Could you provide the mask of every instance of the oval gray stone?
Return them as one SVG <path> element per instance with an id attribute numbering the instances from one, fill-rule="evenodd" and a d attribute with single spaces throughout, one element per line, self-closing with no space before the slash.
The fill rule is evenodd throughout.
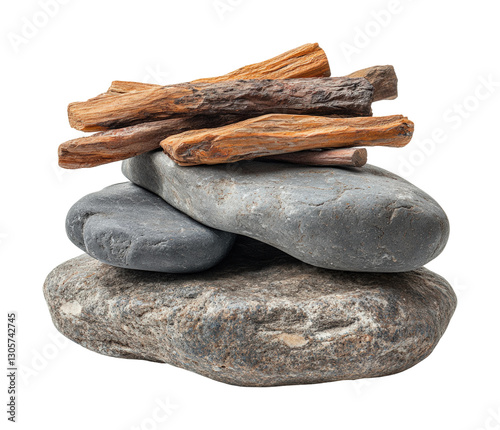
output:
<path id="1" fill-rule="evenodd" d="M 437 256 L 445 247 L 449 234 L 449 223 L 445 213 L 435 200 L 412 184 L 393 174 L 377 167 L 347 168 L 313 167 L 256 161 L 210 166 L 180 167 L 160 151 L 137 156 L 123 162 L 122 169 L 127 178 L 164 198 L 170 204 L 202 223 L 211 227 L 250 237 L 267 243 L 309 264 L 330 269 L 370 272 L 401 272 L 421 267 Z"/>
<path id="2" fill-rule="evenodd" d="M 126 270 L 105 265 L 85 255 L 71 260 L 54 269 L 45 282 L 44 292 L 55 326 L 67 337 L 89 349 L 109 356 L 140 359 L 168 363 L 226 383 L 247 386 L 265 386 L 313 383 L 389 375 L 407 369 L 429 356 L 445 331 L 456 306 L 456 297 L 450 285 L 441 277 L 425 269 L 395 274 L 374 274 L 332 271 L 305 264 L 264 244 L 240 237 L 229 256 L 220 264 L 202 274 L 178 275 Z"/>
<path id="3" fill-rule="evenodd" d="M 70 209 L 66 219 L 66 229 L 69 239 L 78 247 L 100 261 L 115 266 L 133 269 L 174 273 L 188 273 L 202 271 L 212 267 L 224 258 L 231 248 L 234 241 L 235 235 L 210 228 L 199 223 L 171 206 L 154 194 L 131 183 L 123 183 L 110 186 L 98 192 L 87 195 L 81 199 Z"/>

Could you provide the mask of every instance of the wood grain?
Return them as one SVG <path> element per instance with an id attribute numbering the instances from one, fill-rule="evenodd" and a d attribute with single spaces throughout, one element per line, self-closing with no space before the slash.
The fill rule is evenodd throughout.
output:
<path id="1" fill-rule="evenodd" d="M 287 153 L 257 158 L 258 161 L 274 161 L 313 166 L 345 166 L 360 167 L 366 164 L 367 160 L 367 150 L 364 148 L 337 148 L 339 149 L 319 150 L 309 150 L 290 153 Z"/>
<path id="2" fill-rule="evenodd" d="M 89 168 L 129 158 L 159 148 L 161 140 L 168 136 L 195 129 L 217 127 L 246 119 L 239 116 L 228 115 L 215 117 L 197 116 L 190 118 L 177 118 L 141 124 L 120 129 L 96 133 L 92 135 L 67 141 L 60 145 L 58 151 L 59 166 L 68 169 Z"/>
<path id="3" fill-rule="evenodd" d="M 310 43 L 288 51 L 270 59 L 257 63 L 242 67 L 224 75 L 216 77 L 199 79 L 191 82 L 194 83 L 211 83 L 231 80 L 250 79 L 287 79 L 317 77 L 330 77 L 330 71 L 329 63 L 325 53 L 317 43 Z M 125 81 L 114 81 L 108 90 L 108 92 L 117 94 L 156 88 L 161 86 L 159 85 Z"/>
<path id="4" fill-rule="evenodd" d="M 371 103 L 373 99 L 373 87 L 365 78 L 301 78 L 284 80 L 245 80 L 192 84 L 191 83 L 160 87 L 148 90 L 109 96 L 70 104 L 68 108 L 68 115 L 71 126 L 81 131 L 101 131 L 134 125 L 139 123 L 156 121 L 178 117 L 187 117 L 197 115 L 215 115 L 236 114 L 248 116 L 254 116 L 272 113 L 304 114 L 325 115 L 332 114 L 362 116 L 371 115 Z"/>
<path id="5" fill-rule="evenodd" d="M 365 78 L 374 86 L 374 92 L 373 101 L 386 100 L 391 100 L 397 98 L 398 94 L 398 79 L 393 66 L 389 65 L 385 66 L 375 66 L 367 68 L 352 73 L 346 76 L 348 77 L 355 78 Z"/>
<path id="6" fill-rule="evenodd" d="M 398 79 L 393 66 L 387 65 L 385 66 L 374 66 L 354 72 L 344 77 L 359 78 L 366 78 L 374 87 L 374 101 L 387 100 L 392 100 L 398 97 Z M 160 85 L 123 81 L 114 81 L 106 94 L 120 94 L 141 91 L 160 87 Z M 267 77 L 262 75 L 261 80 Z M 194 81 L 197 82 L 203 82 L 204 80 Z M 274 79 L 281 79 L 279 76 Z M 307 73 L 307 69 L 303 72 Z"/>
<path id="7" fill-rule="evenodd" d="M 227 163 L 243 160 L 253 159 L 257 157 L 312 149 L 359 146 L 382 146 L 403 147 L 410 141 L 413 134 L 414 124 L 405 117 L 400 115 L 381 117 L 330 118 L 302 115 L 271 114 L 213 129 L 190 131 L 171 136 L 162 141 L 161 145 L 165 152 L 177 163 L 184 166 Z"/>
<path id="8" fill-rule="evenodd" d="M 167 137 L 176 134 L 186 131 L 207 128 L 213 128 L 248 119 L 248 117 L 237 115 L 227 115 L 211 117 L 201 115 L 190 118 L 177 118 L 140 124 L 123 128 L 101 132 L 67 141 L 61 144 L 58 150 L 59 166 L 68 169 L 89 168 L 125 159 L 160 148 L 160 142 Z"/>

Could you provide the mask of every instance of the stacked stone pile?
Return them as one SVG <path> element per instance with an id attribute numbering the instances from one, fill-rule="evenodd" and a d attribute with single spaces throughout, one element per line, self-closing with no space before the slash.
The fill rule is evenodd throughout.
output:
<path id="1" fill-rule="evenodd" d="M 226 118 L 223 126 L 217 116 L 213 130 L 179 130 L 179 134 L 165 134 L 164 118 L 151 121 L 159 135 L 148 134 L 148 145 L 128 140 L 120 147 L 114 139 L 104 155 L 102 142 L 145 130 L 136 124 L 98 133 L 87 141 L 61 145 L 62 166 L 68 159 L 68 147 L 73 148 L 72 169 L 123 159 L 122 170 L 128 182 L 113 185 L 78 200 L 69 211 L 66 222 L 68 238 L 86 253 L 55 268 L 45 281 L 44 292 L 55 326 L 66 336 L 89 349 L 110 356 L 168 363 L 226 383 L 248 386 L 264 386 L 313 383 L 389 375 L 409 368 L 429 356 L 445 331 L 456 307 L 456 296 L 446 280 L 422 267 L 441 253 L 449 236 L 449 222 L 442 208 L 429 195 L 398 176 L 372 165 L 358 166 L 330 161 L 323 166 L 299 156 L 291 162 L 266 157 L 279 154 L 298 154 L 312 138 L 305 136 L 267 152 L 270 129 L 255 131 L 253 123 Z M 408 129 L 374 131 L 363 124 L 358 138 L 344 136 L 342 149 L 377 140 L 412 139 Z M 122 95 L 139 99 L 158 88 L 136 87 L 143 84 L 127 83 L 135 89 L 91 98 L 113 100 L 118 112 Z M 325 147 L 315 146 L 314 161 L 329 146 L 325 136 Z M 363 120 L 368 117 L 331 118 L 332 121 Z M 325 133 L 337 140 L 341 128 Z M 368 76 L 356 77 L 372 87 Z M 325 74 L 324 68 L 316 67 L 316 73 Z"/>

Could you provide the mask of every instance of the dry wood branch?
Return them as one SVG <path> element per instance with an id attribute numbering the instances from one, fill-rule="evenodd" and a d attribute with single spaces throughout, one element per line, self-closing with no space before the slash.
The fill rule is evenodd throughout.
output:
<path id="1" fill-rule="evenodd" d="M 385 100 L 392 100 L 398 97 L 398 79 L 393 66 L 388 65 L 384 66 L 375 66 L 363 69 L 352 73 L 346 76 L 353 78 L 366 78 L 374 87 L 374 101 Z M 108 91 L 113 94 L 117 94 L 140 91 L 160 87 L 160 85 L 152 84 L 146 84 L 134 82 L 120 81 L 114 81 Z M 195 81 L 196 82 L 203 82 L 203 80 Z M 276 79 L 283 79 L 278 76 Z M 264 75 L 261 79 L 266 79 Z"/>
<path id="2" fill-rule="evenodd" d="M 142 91 L 161 87 L 163 85 L 144 83 L 129 81 L 122 81 L 116 80 L 118 81 L 113 81 L 107 91 L 107 94 L 115 95 L 120 94 Z"/>
<path id="3" fill-rule="evenodd" d="M 283 80 L 246 80 L 167 86 L 144 91 L 109 96 L 84 102 L 73 103 L 68 106 L 68 114 L 71 126 L 82 131 L 98 131 L 119 128 L 145 122 L 149 122 L 178 117 L 187 117 L 195 115 L 216 115 L 235 114 L 251 116 L 276 113 L 327 115 L 331 114 L 363 116 L 371 115 L 371 104 L 373 96 L 373 87 L 365 78 L 306 78 Z"/>
<path id="4" fill-rule="evenodd" d="M 374 66 L 351 73 L 346 77 L 357 78 L 365 78 L 374 86 L 374 97 L 373 101 L 386 100 L 391 100 L 397 98 L 398 94 L 398 79 L 393 66 L 388 65 L 386 66 Z"/>
<path id="5" fill-rule="evenodd" d="M 211 83 L 231 80 L 250 79 L 284 79 L 318 77 L 330 77 L 330 68 L 325 52 L 321 49 L 317 43 L 303 45 L 272 58 L 261 62 L 245 66 L 231 72 L 225 75 L 211 78 L 199 79 L 191 83 Z M 116 93 L 125 93 L 135 91 L 140 91 L 159 87 L 159 85 L 138 83 L 125 81 L 114 81 L 107 92 Z"/>
<path id="6" fill-rule="evenodd" d="M 168 136 L 191 130 L 217 127 L 244 120 L 249 118 L 236 115 L 225 115 L 216 117 L 198 116 L 190 118 L 177 118 L 140 124 L 119 129 L 96 133 L 92 135 L 70 140 L 60 145 L 58 150 L 59 158 L 59 166 L 68 169 L 88 168 L 126 159 L 156 149 L 160 148 L 160 142 Z"/>
<path id="7" fill-rule="evenodd" d="M 317 166 L 347 166 L 360 167 L 366 164 L 367 160 L 367 150 L 364 148 L 337 148 L 339 149 L 321 150 L 309 150 L 297 152 L 274 155 L 257 158 L 258 161 L 262 160 L 269 161 L 278 161 L 304 165 Z"/>
<path id="8" fill-rule="evenodd" d="M 194 129 L 217 127 L 245 119 L 240 116 L 226 115 L 227 116 L 212 117 L 198 116 L 186 119 L 182 118 L 171 119 L 149 123 L 145 123 L 120 129 L 96 133 L 90 136 L 74 139 L 61 144 L 58 151 L 59 161 L 59 166 L 68 169 L 87 168 L 125 159 L 159 148 L 161 140 L 171 135 Z"/>
<path id="9" fill-rule="evenodd" d="M 110 131 L 97 133 L 93 135 L 71 140 L 59 146 L 59 166 L 66 168 L 92 167 L 128 158 L 160 147 L 160 141 L 170 135 L 192 129 L 216 127 L 245 119 L 246 117 L 227 115 L 223 117 L 211 118 L 200 116 L 189 119 L 172 119 L 132 126 Z M 307 44 L 298 48 L 291 50 L 269 60 L 239 69 L 221 77 L 208 79 L 222 80 L 225 76 L 229 79 L 274 77 L 275 79 L 329 76 L 330 72 L 328 61 L 324 51 L 316 44 Z M 90 100 L 99 100 L 115 94 L 132 92 L 161 87 L 158 85 L 119 81 L 115 81 L 107 92 Z"/>
<path id="10" fill-rule="evenodd" d="M 414 127 L 413 123 L 403 116 L 343 118 L 329 118 L 314 116 L 271 114 L 214 129 L 190 131 L 169 137 L 160 143 L 164 150 L 176 163 L 184 166 L 227 163 L 264 156 L 312 149 L 359 146 L 386 146 L 401 147 L 406 145 L 411 139 Z"/>

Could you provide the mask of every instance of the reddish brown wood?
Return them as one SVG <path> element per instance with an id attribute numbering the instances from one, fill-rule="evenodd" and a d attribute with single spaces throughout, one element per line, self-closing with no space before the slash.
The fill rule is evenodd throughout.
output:
<path id="1" fill-rule="evenodd" d="M 389 65 L 384 66 L 375 66 L 360 70 L 347 75 L 347 77 L 356 78 L 365 78 L 374 86 L 374 97 L 373 101 L 386 100 L 391 100 L 397 98 L 398 94 L 398 79 L 393 66 Z"/>
<path id="2" fill-rule="evenodd" d="M 398 79 L 393 66 L 389 65 L 383 66 L 375 66 L 359 70 L 348 75 L 345 77 L 357 78 L 364 77 L 374 86 L 374 101 L 385 100 L 392 100 L 398 97 Z M 107 93 L 120 94 L 130 92 L 135 92 L 160 87 L 160 85 L 123 81 L 113 81 Z M 201 79 L 193 82 L 205 82 L 206 80 Z M 262 79 L 267 78 L 263 75 Z"/>
<path id="3" fill-rule="evenodd" d="M 232 80 L 247 79 L 286 79 L 316 77 L 330 77 L 330 68 L 325 52 L 321 49 L 317 43 L 312 43 L 303 45 L 272 58 L 261 62 L 245 66 L 231 72 L 225 75 L 211 78 L 203 78 L 192 82 L 197 83 L 211 83 Z M 160 85 L 123 81 L 114 81 L 107 92 L 116 93 L 124 93 L 156 88 Z"/>
<path id="4" fill-rule="evenodd" d="M 62 167 L 68 168 L 91 167 L 128 158 L 158 147 L 161 140 L 173 134 L 195 129 L 217 127 L 253 116 L 227 115 L 211 118 L 200 114 L 193 118 L 175 118 L 145 123 L 97 133 L 93 135 L 71 140 L 59 146 L 59 162 Z M 230 80 L 250 78 L 259 79 L 263 78 L 284 79 L 305 77 L 330 76 L 330 70 L 325 52 L 316 44 L 307 44 L 268 60 L 240 68 L 223 76 L 201 79 L 192 82 L 219 82 Z M 383 98 L 391 99 L 397 97 L 397 79 L 393 66 L 376 66 L 351 73 L 349 77 L 365 77 L 374 87 L 374 97 L 377 101 Z M 99 102 L 106 99 L 105 103 L 112 102 L 110 96 L 159 88 L 159 85 L 120 81 L 115 81 L 107 92 L 93 98 L 88 102 Z M 353 115 L 325 115 L 333 117 L 348 117 Z"/>
<path id="5" fill-rule="evenodd" d="M 187 117 L 195 115 L 215 115 L 236 114 L 248 116 L 255 116 L 270 113 L 308 114 L 327 115 L 332 114 L 362 116 L 371 115 L 371 104 L 373 96 L 373 87 L 365 78 L 303 78 L 284 80 L 244 80 L 194 84 L 189 83 L 162 87 L 144 91 L 113 95 L 83 102 L 69 104 L 68 113 L 71 126 L 82 131 L 98 131 L 118 128 L 145 122 L 149 122 L 178 117 Z"/>
<path id="6" fill-rule="evenodd" d="M 366 164 L 367 160 L 367 150 L 364 148 L 337 148 L 339 149 L 319 150 L 311 150 L 260 157 L 255 160 L 257 160 L 286 162 L 289 163 L 314 166 L 345 166 L 360 167 Z"/>
<path id="7" fill-rule="evenodd" d="M 158 148 L 161 140 L 173 134 L 193 129 L 215 127 L 242 120 L 247 118 L 239 116 L 226 115 L 213 118 L 199 116 L 183 119 L 171 119 L 122 128 L 71 140 L 59 146 L 59 163 L 61 167 L 74 169 L 84 167 L 92 167 L 111 162 L 121 160 Z M 291 50 L 269 60 L 242 68 L 221 77 L 204 79 L 198 81 L 210 81 L 227 79 L 256 78 L 273 78 L 277 79 L 330 76 L 330 70 L 327 57 L 318 44 L 307 44 L 298 48 Z M 98 100 L 121 93 L 134 92 L 160 87 L 159 85 L 119 81 L 114 81 L 107 93 L 102 94 L 90 100 Z"/>
<path id="8" fill-rule="evenodd" d="M 373 101 L 386 100 L 392 100 L 398 97 L 398 79 L 393 66 L 388 65 L 384 66 L 375 66 L 356 71 L 346 76 L 353 78 L 365 78 L 374 86 L 374 97 Z M 118 94 L 130 92 L 142 91 L 148 89 L 157 88 L 161 85 L 139 83 L 135 82 L 119 81 L 114 81 L 107 92 L 114 94 Z M 194 82 L 204 82 L 204 79 Z M 262 79 L 266 78 L 263 75 Z"/>
<path id="9" fill-rule="evenodd" d="M 178 118 L 141 124 L 120 129 L 96 133 L 90 136 L 70 140 L 60 145 L 58 150 L 59 166 L 67 169 L 88 168 L 125 159 L 159 148 L 161 140 L 171 135 L 194 129 L 217 127 L 235 122 L 244 119 L 239 116 L 231 115 L 214 117 L 198 116 L 191 118 Z"/>
<path id="10" fill-rule="evenodd" d="M 163 150 L 177 163 L 184 166 L 227 163 L 264 156 L 312 149 L 359 146 L 386 146 L 399 147 L 404 146 L 412 139 L 414 124 L 403 116 L 343 118 L 328 118 L 316 116 L 271 114 L 217 128 L 184 132 L 165 139 L 161 143 Z"/>

